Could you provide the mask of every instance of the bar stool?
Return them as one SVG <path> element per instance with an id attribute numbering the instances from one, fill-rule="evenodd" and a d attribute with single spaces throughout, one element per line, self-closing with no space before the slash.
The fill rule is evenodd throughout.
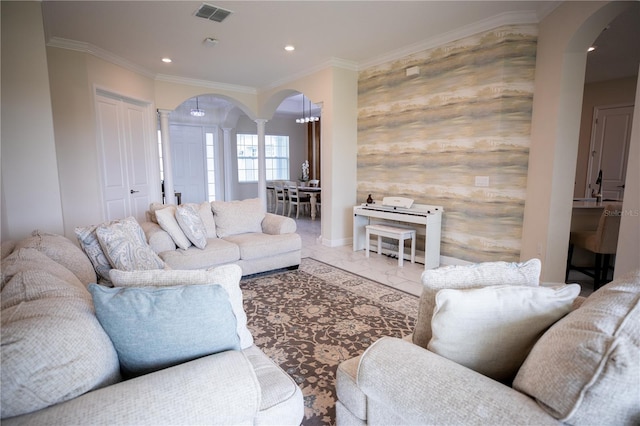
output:
<path id="1" fill-rule="evenodd" d="M 567 282 L 570 269 L 578 270 L 594 279 L 594 290 L 597 290 L 607 279 L 611 254 L 616 254 L 621 212 L 614 205 L 607 205 L 604 210 L 599 220 L 597 229 L 593 231 L 575 231 L 570 233 L 570 237 L 565 280 Z M 587 250 L 595 254 L 595 263 L 593 273 L 587 268 L 572 265 L 572 259 L 574 247 L 579 247 Z"/>
<path id="2" fill-rule="evenodd" d="M 365 226 L 366 231 L 365 248 L 367 258 L 369 257 L 370 243 L 370 235 L 377 235 L 378 239 L 377 246 L 378 254 L 381 254 L 382 237 L 397 239 L 399 248 L 398 255 L 398 266 L 403 268 L 404 252 L 404 241 L 411 238 L 411 263 L 415 263 L 415 252 L 416 230 L 411 228 L 405 228 L 380 224 L 370 225 Z"/>

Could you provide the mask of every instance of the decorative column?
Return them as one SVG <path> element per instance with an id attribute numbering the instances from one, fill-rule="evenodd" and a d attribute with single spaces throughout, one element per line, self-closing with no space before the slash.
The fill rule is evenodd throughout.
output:
<path id="1" fill-rule="evenodd" d="M 261 200 L 265 210 L 267 209 L 266 172 L 266 160 L 265 137 L 265 126 L 268 120 L 264 119 L 256 119 L 258 140 L 258 196 Z"/>
<path id="2" fill-rule="evenodd" d="M 173 177 L 171 155 L 171 151 L 169 125 L 169 115 L 172 110 L 159 109 L 161 138 L 163 162 L 164 183 L 165 201 L 166 204 L 176 204 L 175 194 L 173 182 Z"/>
<path id="3" fill-rule="evenodd" d="M 231 142 L 230 133 L 233 128 L 222 128 L 223 132 L 223 145 L 224 173 L 221 174 L 224 176 L 224 193 L 223 200 L 227 201 L 231 200 L 232 196 L 232 192 L 231 185 L 233 179 L 231 179 L 231 175 L 233 168 L 233 159 L 237 157 L 234 152 L 232 152 L 231 146 Z"/>

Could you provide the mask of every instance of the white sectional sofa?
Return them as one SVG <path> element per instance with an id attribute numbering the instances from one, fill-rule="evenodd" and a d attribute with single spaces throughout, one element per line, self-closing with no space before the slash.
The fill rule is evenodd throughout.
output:
<path id="1" fill-rule="evenodd" d="M 218 265 L 234 263 L 241 267 L 243 276 L 281 268 L 296 268 L 301 262 L 301 238 L 296 232 L 296 222 L 291 218 L 267 213 L 264 208 L 260 199 L 247 199 L 240 201 L 222 201 L 206 202 L 191 206 L 196 209 L 204 225 L 204 230 L 189 232 L 188 220 L 180 219 L 186 214 L 182 206 L 152 204 L 147 214 L 147 222 L 140 224 L 144 230 L 149 244 L 170 269 L 207 269 Z M 193 242 L 199 239 L 196 234 L 200 234 L 200 248 Z"/>
<path id="2" fill-rule="evenodd" d="M 97 285 L 94 267 L 89 258 L 95 255 L 90 246 L 85 246 L 89 256 L 65 237 L 36 231 L 32 236 L 17 242 L 3 242 L 1 270 L 1 408 L 3 425 L 88 425 L 265 424 L 300 425 L 304 410 L 302 392 L 293 379 L 256 347 L 247 328 L 239 284 L 241 272 L 237 265 L 225 265 L 210 271 L 146 270 L 110 270 L 114 288 Z M 160 309 L 140 309 L 139 295 L 180 293 L 186 288 L 197 291 L 222 286 L 223 302 L 235 317 L 230 326 L 235 348 L 183 356 L 158 370 L 127 378 L 122 373 L 123 350 L 112 329 L 105 326 L 105 315 L 96 309 L 96 292 L 121 297 L 133 291 L 132 311 L 126 311 L 125 319 L 135 321 L 133 326 L 116 329 L 128 339 L 134 336 L 135 343 L 151 357 L 166 350 L 165 339 L 154 339 L 148 344 L 138 344 L 148 329 L 141 325 L 139 313 L 163 311 Z M 135 249 L 116 233 L 136 227 L 135 239 L 142 241 L 142 232 L 134 220 L 123 220 L 112 227 L 108 257 L 115 262 L 128 262 L 131 267 L 157 264 L 157 258 L 145 244 Z M 173 326 L 183 324 L 180 333 L 165 333 L 169 338 L 195 335 L 192 327 L 200 327 L 206 335 L 218 332 L 218 327 L 211 327 L 199 320 L 203 313 L 216 318 L 219 310 L 199 308 L 180 306 L 168 318 Z M 194 339 L 179 348 L 187 350 L 204 339 Z M 207 298 L 199 305 L 210 306 Z M 87 241 L 89 232 L 80 231 Z"/>

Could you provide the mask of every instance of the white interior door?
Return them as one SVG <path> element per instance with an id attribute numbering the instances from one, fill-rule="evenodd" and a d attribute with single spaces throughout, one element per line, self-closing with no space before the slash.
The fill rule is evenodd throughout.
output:
<path id="1" fill-rule="evenodd" d="M 151 185 L 148 147 L 151 139 L 147 108 L 132 101 L 117 97 L 104 92 L 97 92 L 96 99 L 97 139 L 102 181 L 103 200 L 106 220 L 113 220 L 133 216 L 139 221 L 145 220 L 145 213 L 151 201 Z"/>
<path id="2" fill-rule="evenodd" d="M 174 187 L 175 191 L 181 193 L 181 203 L 200 203 L 207 200 L 206 178 L 206 164 L 205 143 L 203 131 L 203 127 L 176 124 L 172 124 L 170 128 L 171 150 L 173 171 Z"/>
<path id="3" fill-rule="evenodd" d="M 618 106 L 614 107 L 596 107 L 592 134 L 591 151 L 587 187 L 585 197 L 595 196 L 599 188 L 597 181 L 601 169 L 602 179 L 601 185 L 603 199 L 619 200 L 623 199 L 633 114 L 634 106 Z"/>

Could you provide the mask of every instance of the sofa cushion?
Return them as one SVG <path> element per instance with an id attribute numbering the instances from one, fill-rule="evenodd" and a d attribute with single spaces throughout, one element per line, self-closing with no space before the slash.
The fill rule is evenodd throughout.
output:
<path id="1" fill-rule="evenodd" d="M 440 290 L 436 296 L 436 306 L 431 323 L 433 337 L 426 348 L 431 351 L 503 383 L 510 383 L 538 338 L 554 323 L 570 311 L 574 300 L 579 295 L 581 288 L 577 283 L 556 288 L 519 286 L 493 286 L 477 289 L 458 290 L 448 289 Z"/>
<path id="2" fill-rule="evenodd" d="M 129 217 L 113 223 L 99 226 L 96 230 L 96 234 L 106 256 L 112 266 L 117 269 L 128 270 L 137 270 L 160 269 L 164 268 L 164 263 L 152 249 L 148 246 L 143 230 L 133 217 Z"/>
<path id="3" fill-rule="evenodd" d="M 199 206 L 195 204 L 185 204 L 176 207 L 175 217 L 181 229 L 190 242 L 198 248 L 202 249 L 206 246 L 207 238 L 207 231 L 199 213 Z"/>
<path id="4" fill-rule="evenodd" d="M 229 350 L 240 350 L 240 343 L 236 328 L 236 321 L 227 292 L 222 286 L 215 284 L 166 287 L 120 288 L 109 288 L 95 284 L 90 284 L 89 289 L 93 297 L 97 318 L 111 339 L 117 352 L 123 374 L 127 376 L 137 376 L 179 364 L 208 355 Z"/>
<path id="5" fill-rule="evenodd" d="M 214 216 L 217 236 L 221 238 L 244 233 L 262 233 L 262 222 L 266 213 L 262 200 L 258 198 L 237 201 L 215 201 L 211 202 L 212 209 Z"/>
<path id="6" fill-rule="evenodd" d="M 45 271 L 26 270 L 17 274 L 4 286 L 1 296 L 4 304 L 6 295 L 26 292 L 25 300 L 2 309 L 1 358 L 1 401 L 2 419 L 38 410 L 76 397 L 89 391 L 120 381 L 118 358 L 110 340 L 96 319 L 88 292 L 84 287 L 70 284 L 58 277 Z"/>
<path id="7" fill-rule="evenodd" d="M 559 420 L 571 424 L 635 424 L 640 418 L 639 388 L 640 372 L 640 271 L 636 270 L 611 282 L 588 297 L 581 306 L 554 325 L 540 338 L 523 364 L 514 381 L 514 388 L 535 398 L 542 407 Z"/>
<path id="8" fill-rule="evenodd" d="M 112 270 L 111 277 L 116 287 L 142 287 L 151 286 L 155 287 L 184 285 L 219 284 L 227 291 L 237 323 L 237 332 L 240 338 L 241 347 L 245 349 L 253 344 L 253 338 L 247 327 L 247 318 L 243 304 L 243 296 L 240 286 L 240 282 L 242 271 L 238 265 L 223 265 L 209 270 L 162 270 L 140 271 L 124 271 Z"/>
<path id="9" fill-rule="evenodd" d="M 203 250 L 192 246 L 186 250 L 178 250 L 166 251 L 159 254 L 160 258 L 172 269 L 206 269 L 223 264 L 237 261 L 240 257 L 239 247 L 235 244 L 229 242 L 218 238 L 207 239 L 207 244 Z"/>
<path id="10" fill-rule="evenodd" d="M 97 236 L 96 231 L 99 225 L 89 225 L 91 226 L 76 227 L 74 231 L 78 240 L 79 244 L 81 248 L 92 264 L 98 278 L 102 284 L 109 285 L 109 272 L 112 268 L 112 267 L 101 246 Z M 106 223 L 101 225 L 106 225 Z"/>
<path id="11" fill-rule="evenodd" d="M 413 343 L 426 348 L 432 336 L 431 329 L 431 321 L 435 304 L 435 296 L 440 289 L 467 289 L 498 285 L 517 285 L 538 286 L 541 267 L 540 259 L 532 259 L 522 263 L 510 262 L 486 262 L 469 265 L 456 265 L 427 270 L 422 273 L 423 290 L 420 298 L 417 318 L 413 336 Z"/>
<path id="12" fill-rule="evenodd" d="M 1 264 L 2 290 L 4 291 L 5 286 L 16 274 L 26 271 L 43 271 L 48 273 L 79 289 L 84 290 L 84 285 L 72 272 L 62 265 L 56 262 L 43 253 L 33 248 L 23 248 L 13 252 L 12 254 L 3 259 Z M 3 299 L 2 306 L 5 307 L 8 302 Z M 24 300 L 18 299 L 17 303 Z"/>
<path id="13" fill-rule="evenodd" d="M 23 248 L 33 248 L 43 253 L 75 274 L 78 279 L 85 285 L 96 281 L 96 273 L 91 263 L 85 254 L 71 241 L 62 235 L 54 234 L 37 230 L 32 232 L 31 236 L 19 241 L 16 245 L 15 250 Z"/>
<path id="14" fill-rule="evenodd" d="M 176 217 L 177 206 L 173 205 L 169 205 L 163 209 L 156 210 L 155 214 L 159 225 L 170 235 L 178 247 L 182 249 L 187 249 L 192 245 L 191 242 L 184 233 L 177 220 Z"/>
<path id="15" fill-rule="evenodd" d="M 294 251 L 301 249 L 301 241 L 298 234 L 293 234 L 271 235 L 260 233 L 249 233 L 230 236 L 224 239 L 239 246 L 240 254 L 240 258 L 244 260 L 252 260 Z"/>

